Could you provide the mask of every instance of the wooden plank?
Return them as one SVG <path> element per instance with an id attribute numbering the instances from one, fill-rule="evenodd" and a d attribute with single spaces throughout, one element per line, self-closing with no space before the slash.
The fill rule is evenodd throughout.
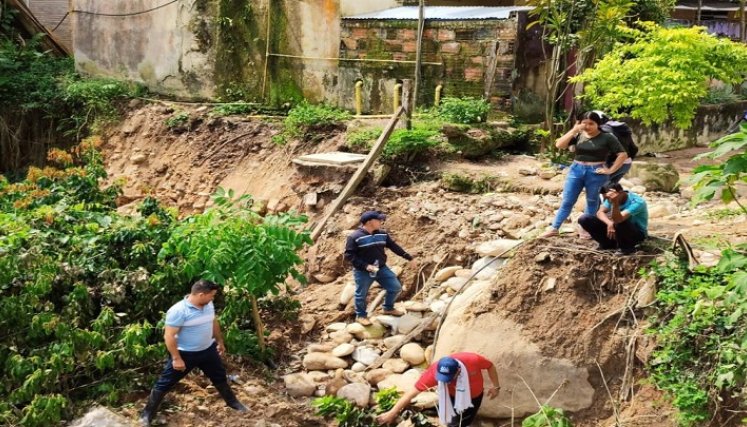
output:
<path id="1" fill-rule="evenodd" d="M 497 66 L 498 60 L 497 51 L 499 46 L 497 41 L 492 41 L 489 47 L 489 52 L 488 65 L 486 74 L 485 79 L 484 96 L 485 100 L 489 101 L 492 93 L 492 88 L 495 77 Z"/>
<path id="2" fill-rule="evenodd" d="M 326 224 L 333 215 L 337 213 L 347 200 L 355 191 L 365 176 L 383 151 L 386 143 L 393 132 L 400 117 L 404 113 L 404 108 L 400 106 L 394 114 L 365 160 L 348 182 L 338 197 L 336 198 L 328 212 L 315 226 L 310 236 L 315 242 L 321 234 Z"/>
<path id="3" fill-rule="evenodd" d="M 27 32 L 28 34 L 33 35 L 40 33 L 45 35 L 41 42 L 43 47 L 48 50 L 59 56 L 67 56 L 71 55 L 71 50 L 66 46 L 58 41 L 58 39 L 37 19 L 25 3 L 21 0 L 6 0 L 9 5 L 20 12 L 17 18 L 19 22 Z"/>
<path id="4" fill-rule="evenodd" d="M 409 79 L 404 79 L 402 85 L 402 107 L 404 108 L 405 120 L 405 127 L 408 131 L 412 129 L 412 112 L 413 108 L 412 89 L 412 81 Z"/>

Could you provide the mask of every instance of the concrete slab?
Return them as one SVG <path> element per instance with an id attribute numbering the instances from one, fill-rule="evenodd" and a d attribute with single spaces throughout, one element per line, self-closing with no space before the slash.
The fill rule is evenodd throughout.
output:
<path id="1" fill-rule="evenodd" d="M 346 166 L 358 164 L 363 162 L 367 156 L 362 154 L 349 153 L 345 152 L 328 152 L 326 153 L 318 153 L 301 156 L 292 160 L 296 164 L 304 166 Z"/>

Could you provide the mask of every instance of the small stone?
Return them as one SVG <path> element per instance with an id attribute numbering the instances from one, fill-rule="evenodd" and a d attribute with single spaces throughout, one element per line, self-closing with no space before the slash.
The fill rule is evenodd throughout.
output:
<path id="1" fill-rule="evenodd" d="M 134 153 L 130 158 L 131 163 L 138 165 L 144 163 L 148 158 L 147 154 L 141 153 Z"/>
<path id="2" fill-rule="evenodd" d="M 337 393 L 337 397 L 343 398 L 354 403 L 359 407 L 366 408 L 369 404 L 371 389 L 370 384 L 353 383 L 342 387 Z"/>
<path id="3" fill-rule="evenodd" d="M 347 327 L 347 324 L 343 322 L 337 322 L 329 325 L 325 328 L 327 332 L 335 332 L 343 330 Z"/>
<path id="4" fill-rule="evenodd" d="M 377 361 L 379 354 L 375 349 L 368 347 L 357 347 L 352 354 L 353 360 L 362 363 L 367 366 L 372 365 L 376 359 Z"/>
<path id="5" fill-rule="evenodd" d="M 355 323 L 348 324 L 345 330 L 348 333 L 354 336 L 358 339 L 363 339 L 364 337 L 363 336 L 365 332 L 365 327 L 357 322 Z"/>
<path id="6" fill-rule="evenodd" d="M 162 163 L 155 168 L 155 172 L 159 174 L 164 174 L 168 169 L 168 165 L 164 163 Z"/>
<path id="7" fill-rule="evenodd" d="M 372 386 L 377 384 L 393 373 L 390 370 L 382 368 L 378 368 L 369 371 L 365 373 L 365 378 Z"/>
<path id="8" fill-rule="evenodd" d="M 400 350 L 400 355 L 403 360 L 412 366 L 416 366 L 422 364 L 425 360 L 425 355 L 424 350 L 419 344 L 415 343 L 408 343 L 403 346 Z"/>
<path id="9" fill-rule="evenodd" d="M 557 175 L 556 171 L 552 169 L 542 169 L 539 174 L 540 178 L 547 180 L 549 180 L 553 178 Z"/>
<path id="10" fill-rule="evenodd" d="M 349 355 L 352 354 L 355 349 L 355 346 L 349 343 L 344 343 L 339 345 L 332 350 L 332 355 L 336 356 L 337 357 L 344 357 Z"/>
<path id="11" fill-rule="evenodd" d="M 310 353 L 316 352 L 321 353 L 328 353 L 332 351 L 335 347 L 336 346 L 332 343 L 326 343 L 322 344 L 312 344 L 307 347 L 307 351 Z"/>
<path id="12" fill-rule="evenodd" d="M 354 372 L 364 372 L 366 368 L 368 366 L 360 362 L 356 362 L 352 365 L 351 370 Z"/>
<path id="13" fill-rule="evenodd" d="M 387 360 L 383 363 L 382 368 L 389 370 L 395 373 L 402 373 L 406 371 L 410 366 L 407 362 L 402 359 L 396 358 Z"/>
<path id="14" fill-rule="evenodd" d="M 445 281 L 454 275 L 454 274 L 463 267 L 459 266 L 450 266 L 452 267 L 447 267 L 440 270 L 435 274 L 434 278 L 438 283 Z"/>
<path id="15" fill-rule="evenodd" d="M 437 393 L 433 392 L 421 392 L 411 401 L 411 405 L 416 408 L 422 410 L 435 408 L 437 406 L 438 398 Z"/>
<path id="16" fill-rule="evenodd" d="M 400 317 L 398 327 L 397 329 L 398 333 L 406 334 L 410 332 L 418 326 L 422 320 L 422 319 L 416 317 L 410 314 L 406 314 Z"/>
<path id="17" fill-rule="evenodd" d="M 425 360 L 426 363 L 430 365 L 433 361 L 434 347 L 431 343 L 431 345 L 427 346 L 424 352 Z"/>
<path id="18" fill-rule="evenodd" d="M 343 368 L 348 368 L 348 363 L 344 360 L 327 353 L 309 353 L 304 358 L 302 364 L 305 369 L 310 370 L 325 370 Z"/>
<path id="19" fill-rule="evenodd" d="M 426 311 L 428 310 L 428 306 L 424 303 L 416 301 L 406 301 L 403 305 L 404 308 L 409 312 L 421 312 Z"/>
<path id="20" fill-rule="evenodd" d="M 486 242 L 481 244 L 476 248 L 476 252 L 482 256 L 487 257 L 506 256 L 507 251 L 514 248 L 522 242 L 518 240 L 504 239 L 497 239 L 497 240 Z"/>
<path id="21" fill-rule="evenodd" d="M 325 283 L 324 284 L 332 282 L 336 280 L 337 276 L 330 274 L 318 273 L 320 274 L 315 274 L 313 275 L 314 279 L 321 283 Z"/>
<path id="22" fill-rule="evenodd" d="M 316 383 L 323 383 L 328 380 L 330 379 L 330 375 L 326 372 L 320 371 L 310 371 L 306 374 L 309 379 L 310 379 Z"/>
<path id="23" fill-rule="evenodd" d="M 293 397 L 299 397 L 312 396 L 317 388 L 316 383 L 305 373 L 293 373 L 295 374 L 290 374 L 283 377 L 286 389 L 289 395 Z"/>
<path id="24" fill-rule="evenodd" d="M 538 170 L 536 168 L 532 168 L 522 167 L 524 168 L 519 168 L 518 173 L 525 176 L 533 176 L 538 174 Z"/>
<path id="25" fill-rule="evenodd" d="M 431 303 L 429 307 L 430 310 L 435 313 L 442 314 L 447 306 L 447 302 L 444 301 L 439 299 Z"/>
<path id="26" fill-rule="evenodd" d="M 473 273 L 472 270 L 468 269 L 461 269 L 456 272 L 455 276 L 459 278 L 469 278 L 472 274 Z"/>
<path id="27" fill-rule="evenodd" d="M 543 263 L 548 261 L 552 258 L 548 252 L 541 252 L 533 259 L 538 263 Z"/>
<path id="28" fill-rule="evenodd" d="M 345 331 L 338 331 L 330 334 L 330 339 L 336 344 L 348 343 L 353 340 L 353 336 L 349 333 Z"/>
<path id="29" fill-rule="evenodd" d="M 399 344 L 405 336 L 405 335 L 400 334 L 384 338 L 383 341 L 384 346 L 388 349 L 393 347 Z"/>
<path id="30" fill-rule="evenodd" d="M 347 283 L 343 288 L 340 297 L 340 304 L 345 306 L 351 301 L 354 296 L 355 292 L 355 285 L 352 283 Z"/>
<path id="31" fill-rule="evenodd" d="M 455 291 L 459 291 L 465 284 L 467 282 L 467 278 L 461 277 L 453 277 L 445 282 L 444 281 L 444 286 L 449 288 Z"/>

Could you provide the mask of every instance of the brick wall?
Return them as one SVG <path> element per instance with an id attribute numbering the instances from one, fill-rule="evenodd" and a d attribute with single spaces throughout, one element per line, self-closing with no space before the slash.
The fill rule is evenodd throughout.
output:
<path id="1" fill-rule="evenodd" d="M 423 64 L 423 84 L 417 105 L 432 106 L 436 85 L 443 84 L 443 96 L 467 96 L 482 97 L 486 90 L 486 83 L 492 48 L 496 49 L 496 71 L 490 90 L 492 102 L 502 107 L 511 96 L 517 34 L 517 22 L 513 19 L 501 20 L 465 21 L 427 21 L 423 39 L 423 61 L 430 64 Z M 344 20 L 342 24 L 340 51 L 340 58 L 359 59 L 380 59 L 402 61 L 412 61 L 416 60 L 417 40 L 417 23 L 413 21 L 368 21 Z M 364 82 L 366 108 L 369 112 L 387 113 L 392 110 L 392 90 L 397 81 L 406 78 L 413 78 L 414 63 L 340 61 L 342 92 L 346 92 L 360 79 Z"/>
<path id="2" fill-rule="evenodd" d="M 27 4 L 36 18 L 51 32 L 62 19 L 69 9 L 69 0 L 26 0 Z M 52 33 L 61 43 L 72 50 L 73 45 L 72 40 L 72 17 L 68 16 L 62 24 Z"/>

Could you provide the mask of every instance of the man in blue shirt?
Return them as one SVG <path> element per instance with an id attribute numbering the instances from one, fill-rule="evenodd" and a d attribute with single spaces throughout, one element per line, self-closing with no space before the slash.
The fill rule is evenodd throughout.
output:
<path id="1" fill-rule="evenodd" d="M 170 308 L 166 315 L 164 339 L 169 355 L 164 370 L 152 389 L 148 402 L 140 417 L 141 426 L 149 426 L 165 394 L 194 368 L 198 368 L 209 377 L 214 386 L 228 406 L 242 413 L 248 412 L 246 408 L 235 396 L 228 383 L 225 369 L 220 357 L 226 353 L 223 338 L 212 302 L 218 290 L 218 284 L 205 280 L 200 280 L 193 284 L 190 294 Z"/>
<path id="2" fill-rule="evenodd" d="M 411 262 L 411 267 L 415 265 L 412 256 L 402 248 L 384 231 L 380 229 L 387 216 L 377 211 L 367 211 L 362 214 L 360 221 L 362 225 L 347 238 L 344 256 L 354 266 L 354 278 L 356 287 L 354 302 L 355 300 L 356 321 L 364 326 L 372 325 L 365 308 L 369 287 L 376 280 L 386 292 L 383 308 L 383 313 L 387 315 L 401 316 L 405 313 L 394 308 L 395 301 L 402 288 L 394 272 L 386 266 L 387 259 L 385 248 L 389 249 L 399 256 Z"/>
<path id="3" fill-rule="evenodd" d="M 636 245 L 644 241 L 647 236 L 648 216 L 646 201 L 637 194 L 625 191 L 619 183 L 614 183 L 602 187 L 600 192 L 605 200 L 596 215 L 583 214 L 577 222 L 599 243 L 599 249 L 604 250 L 618 248 L 621 254 L 627 255 L 634 252 Z"/>

